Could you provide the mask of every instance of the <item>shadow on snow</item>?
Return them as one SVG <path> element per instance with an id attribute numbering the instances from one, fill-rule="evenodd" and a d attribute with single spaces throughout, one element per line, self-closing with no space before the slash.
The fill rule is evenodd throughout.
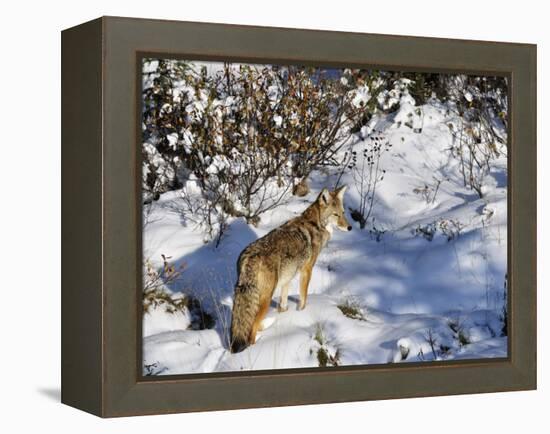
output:
<path id="1" fill-rule="evenodd" d="M 228 333 L 231 321 L 231 313 L 234 287 L 237 277 L 237 261 L 240 254 L 249 244 L 258 238 L 256 234 L 242 218 L 230 223 L 223 238 L 217 249 L 214 242 L 208 243 L 196 250 L 173 261 L 175 267 L 185 266 L 181 279 L 167 286 L 174 292 L 180 292 L 190 296 L 199 301 L 201 310 L 215 317 L 215 330 L 219 335 L 222 345 L 227 349 L 229 340 Z"/>

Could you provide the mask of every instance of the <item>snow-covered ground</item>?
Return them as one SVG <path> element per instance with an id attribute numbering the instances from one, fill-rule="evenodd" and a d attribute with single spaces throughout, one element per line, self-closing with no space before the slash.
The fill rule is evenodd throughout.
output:
<path id="1" fill-rule="evenodd" d="M 160 267 L 164 253 L 174 265 L 186 264 L 180 280 L 168 286 L 167 290 L 193 296 L 214 320 L 214 328 L 198 330 L 192 326 L 192 311 L 168 313 L 161 307 L 144 314 L 144 374 L 175 374 L 342 365 L 393 363 L 400 362 L 503 357 L 507 355 L 507 339 L 503 332 L 503 312 L 507 266 L 507 163 L 505 155 L 497 160 L 484 182 L 483 198 L 464 187 L 457 160 L 449 154 L 453 139 L 448 124 L 459 121 L 448 114 L 444 106 L 434 101 L 420 107 L 404 103 L 396 113 L 374 118 L 363 131 L 363 139 L 352 145 L 359 156 L 374 130 L 393 146 L 382 157 L 380 165 L 386 171 L 384 179 L 377 185 L 374 213 L 378 236 L 354 223 L 352 232 L 335 231 L 314 267 L 306 310 L 297 311 L 298 280 L 293 281 L 289 294 L 289 311 L 281 313 L 276 312 L 277 292 L 256 343 L 239 354 L 230 354 L 227 344 L 238 254 L 251 242 L 304 210 L 324 187 L 333 187 L 337 174 L 330 171 L 314 171 L 310 180 L 312 191 L 305 197 L 289 197 L 288 203 L 264 214 L 258 227 L 247 225 L 244 219 L 232 219 L 226 234 L 217 249 L 213 243 L 204 244 L 202 233 L 177 212 L 178 192 L 168 192 L 152 205 L 144 231 L 144 256 Z M 359 195 L 351 175 L 347 172 L 341 182 L 350 186 L 345 196 L 346 209 L 358 207 Z M 427 186 L 433 188 L 441 180 L 434 201 L 426 200 L 420 191 Z"/>

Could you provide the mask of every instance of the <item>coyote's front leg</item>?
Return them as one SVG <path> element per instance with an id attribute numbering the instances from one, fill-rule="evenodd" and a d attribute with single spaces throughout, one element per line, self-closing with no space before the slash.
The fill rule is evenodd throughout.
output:
<path id="1" fill-rule="evenodd" d="M 303 310 L 305 307 L 307 299 L 307 294 L 309 283 L 311 278 L 312 270 L 314 262 L 307 264 L 302 268 L 300 278 L 300 297 L 299 310 Z"/>

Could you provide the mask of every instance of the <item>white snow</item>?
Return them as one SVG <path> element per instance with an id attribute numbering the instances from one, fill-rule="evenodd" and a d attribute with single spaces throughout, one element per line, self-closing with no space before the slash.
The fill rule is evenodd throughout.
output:
<path id="1" fill-rule="evenodd" d="M 170 148 L 171 146 L 174 150 L 176 148 L 178 140 L 178 134 L 176 133 L 171 133 L 166 136 L 169 142 Z"/>
<path id="2" fill-rule="evenodd" d="M 371 97 L 369 90 L 369 87 L 366 85 L 364 85 L 354 90 L 354 95 L 352 100 L 352 104 L 357 108 L 361 107 L 365 107 Z"/>
<path id="3" fill-rule="evenodd" d="M 191 323 L 188 315 L 181 311 L 177 311 L 171 314 L 167 314 L 163 308 L 151 308 L 150 312 L 144 313 L 142 333 L 143 333 L 143 337 L 154 335 L 173 330 L 184 330 L 188 328 Z"/>
<path id="4" fill-rule="evenodd" d="M 283 118 L 279 115 L 275 115 L 273 118 L 274 123 L 279 127 L 282 125 Z"/>
<path id="5" fill-rule="evenodd" d="M 353 144 L 353 149 L 361 152 L 372 130 L 382 133 L 393 147 L 383 155 L 380 165 L 387 173 L 377 187 L 374 213 L 376 229 L 384 231 L 378 242 L 375 235 L 347 217 L 354 227 L 351 232 L 336 231 L 319 257 L 314 269 L 306 309 L 298 312 L 298 278 L 290 286 L 288 312 L 277 313 L 277 292 L 256 343 L 239 354 L 231 354 L 227 348 L 237 256 L 248 244 L 304 210 L 324 187 L 333 187 L 337 174 L 324 171 L 314 172 L 310 179 L 312 192 L 304 198 L 291 197 L 288 203 L 262 215 L 258 228 L 248 224 L 242 219 L 231 219 L 226 235 L 216 249 L 214 243 L 204 244 L 201 231 L 177 211 L 178 192 L 167 192 L 153 204 L 144 233 L 144 256 L 160 267 L 162 254 L 172 257 L 175 265 L 186 263 L 181 278 L 170 290 L 192 296 L 201 301 L 203 309 L 217 319 L 214 328 L 203 330 L 189 328 L 191 321 L 189 311 L 171 314 L 159 310 L 145 316 L 143 349 L 145 373 L 162 375 L 205 372 L 306 367 L 318 366 L 321 350 L 342 365 L 393 363 L 419 361 L 505 357 L 507 353 L 507 338 L 502 336 L 505 275 L 507 271 L 507 164 L 505 155 L 497 160 L 486 180 L 483 199 L 463 185 L 458 163 L 448 154 L 453 138 L 447 125 L 458 120 L 449 118 L 444 106 L 433 101 L 418 108 L 407 92 L 402 92 L 402 83 L 397 83 L 392 98 L 400 100 L 400 110 L 387 116 L 375 117 L 361 133 L 364 139 Z M 434 185 L 436 179 L 441 182 L 434 200 L 429 203 L 414 190 Z M 345 196 L 346 209 L 358 207 L 359 199 L 356 188 L 349 188 Z M 339 307 L 348 303 L 360 313 L 353 318 L 345 315 Z M 421 228 L 435 230 L 431 241 L 421 234 Z M 342 181 L 352 187 L 353 179 L 346 173 Z M 213 170 L 227 162 L 213 162 Z M 362 97 L 367 101 L 368 89 Z"/>

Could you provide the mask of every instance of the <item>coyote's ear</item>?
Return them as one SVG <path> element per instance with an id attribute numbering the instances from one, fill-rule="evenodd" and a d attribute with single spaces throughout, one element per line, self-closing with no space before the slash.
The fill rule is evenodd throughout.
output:
<path id="1" fill-rule="evenodd" d="M 319 195 L 318 199 L 320 203 L 327 206 L 330 200 L 330 193 L 327 188 L 324 188 Z"/>
<path id="2" fill-rule="evenodd" d="M 338 199 L 342 200 L 345 192 L 347 188 L 347 185 L 343 185 L 343 186 L 336 190 L 335 189 L 335 193 L 338 198 Z"/>

